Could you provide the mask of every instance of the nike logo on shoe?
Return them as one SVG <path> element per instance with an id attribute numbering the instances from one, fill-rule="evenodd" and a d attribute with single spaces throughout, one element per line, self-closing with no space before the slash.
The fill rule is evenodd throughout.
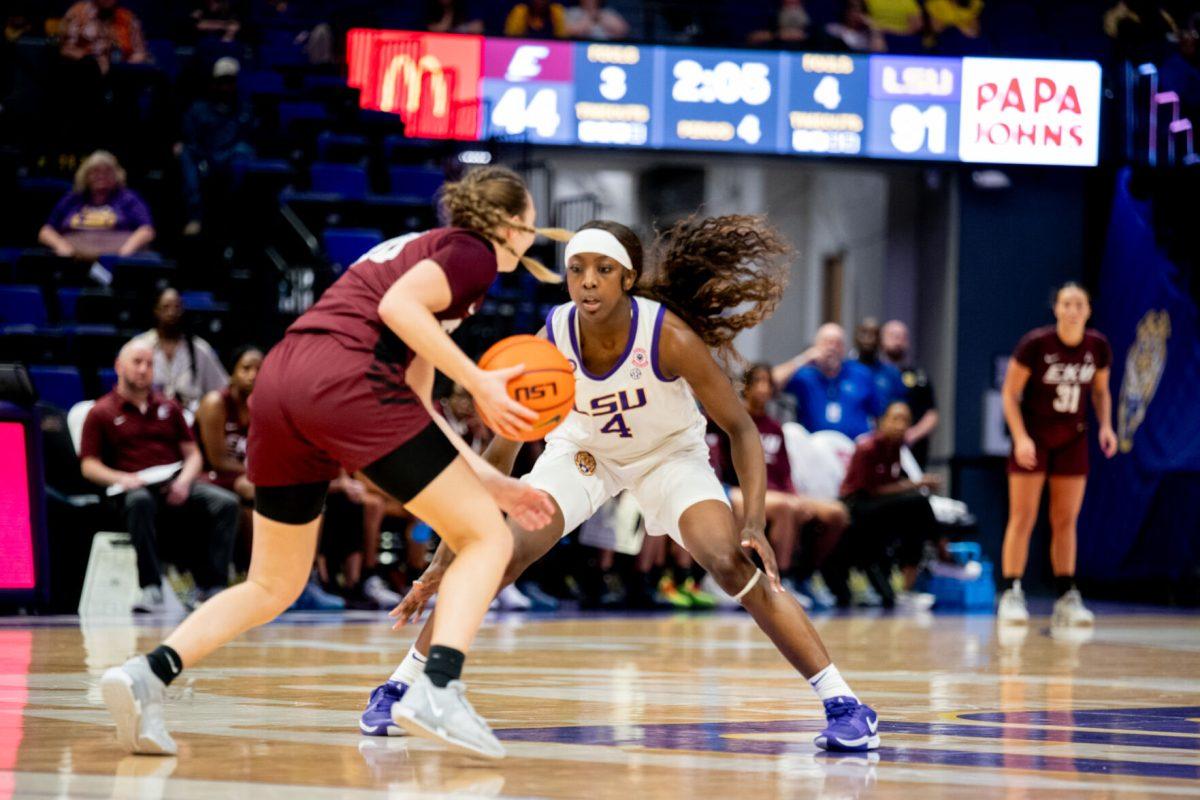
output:
<path id="1" fill-rule="evenodd" d="M 872 735 L 876 734 L 878 726 L 878 719 L 867 719 L 867 724 L 870 734 Z"/>
<path id="2" fill-rule="evenodd" d="M 440 720 L 443 715 L 443 710 L 438 706 L 433 698 L 432 694 L 430 694 L 429 701 L 430 709 L 436 718 Z"/>

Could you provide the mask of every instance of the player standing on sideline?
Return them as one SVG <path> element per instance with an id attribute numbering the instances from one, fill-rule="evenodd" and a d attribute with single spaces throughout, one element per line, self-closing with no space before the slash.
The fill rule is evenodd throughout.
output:
<path id="1" fill-rule="evenodd" d="M 1116 454 L 1118 442 L 1112 426 L 1109 381 L 1112 352 L 1105 336 L 1085 326 L 1091 314 L 1089 294 L 1076 283 L 1066 283 L 1056 292 L 1054 310 L 1056 325 L 1035 329 L 1020 339 L 1009 365 L 1002 390 L 1004 413 L 1014 443 L 1009 463 L 1010 510 L 1003 546 L 1002 594 L 997 613 L 999 623 L 1025 624 L 1029 617 L 1020 583 L 1027 563 L 1029 540 L 1038 515 L 1043 487 L 1049 482 L 1049 512 L 1052 531 L 1051 556 L 1057 598 L 1050 621 L 1053 626 L 1092 625 L 1093 615 L 1083 604 L 1075 583 L 1077 523 L 1085 491 L 1088 470 L 1087 395 L 1091 396 L 1099 426 L 1099 441 L 1102 453 L 1109 458 Z"/>
<path id="2" fill-rule="evenodd" d="M 163 691 L 180 673 L 244 631 L 269 622 L 289 607 L 304 587 L 312 564 L 326 491 L 341 469 L 359 471 L 437 529 L 458 558 L 442 579 L 447 583 L 425 673 L 417 677 L 403 704 L 409 730 L 472 753 L 499 758 L 505 750 L 467 700 L 460 676 L 464 658 L 512 553 L 512 539 L 500 510 L 534 529 L 549 524 L 553 507 L 543 492 L 500 473 L 471 451 L 430 406 L 434 368 L 466 387 L 488 418 L 511 436 L 537 416 L 508 397 L 506 385 L 523 367 L 485 372 L 465 356 L 448 334 L 479 305 L 498 272 L 512 272 L 521 262 L 542 279 L 555 279 L 552 272 L 523 256 L 535 239 L 535 208 L 523 181 L 508 169 L 489 166 L 445 187 L 442 202 L 450 227 L 385 242 L 362 257 L 295 324 L 266 357 L 254 388 L 248 446 L 248 478 L 256 487 L 252 558 L 247 581 L 218 594 L 195 611 L 156 649 L 105 672 L 100 685 L 123 747 L 137 753 L 173 754 L 177 749 L 163 722 Z"/>
<path id="3" fill-rule="evenodd" d="M 788 247 L 778 234 L 754 216 L 728 216 L 680 222 L 666 234 L 653 270 L 643 277 L 643 250 L 637 235 L 626 226 L 610 221 L 589 222 L 572 237 L 565 250 L 569 302 L 552 310 L 541 333 L 574 362 L 576 381 L 575 408 L 561 426 L 547 436 L 547 447 L 524 482 L 547 491 L 556 506 L 551 523 L 533 527 L 510 517 L 515 552 L 503 579 L 508 584 L 621 490 L 630 490 L 644 513 L 648 533 L 668 535 L 681 544 L 730 596 L 742 603 L 787 660 L 806 677 L 824 704 L 829 725 L 815 739 L 817 746 L 833 750 L 867 750 L 879 747 L 877 713 L 859 702 L 834 665 L 816 631 L 795 598 L 782 590 L 774 553 L 765 535 L 766 466 L 758 429 L 711 351 L 730 356 L 734 336 L 768 317 L 785 291 Z M 374 691 L 359 726 L 367 736 L 396 733 L 392 720 L 407 701 L 446 607 L 441 601 L 393 677 Z M 744 525 L 739 531 L 724 491 L 709 462 L 705 420 L 696 405 L 697 399 L 731 440 L 732 459 L 743 496 Z M 452 555 L 442 546 L 427 571 L 393 613 L 401 625 L 417 616 L 440 582 Z M 521 444 L 496 437 L 484 457 L 505 472 L 510 471 Z M 757 552 L 767 572 L 766 581 L 742 548 Z"/>

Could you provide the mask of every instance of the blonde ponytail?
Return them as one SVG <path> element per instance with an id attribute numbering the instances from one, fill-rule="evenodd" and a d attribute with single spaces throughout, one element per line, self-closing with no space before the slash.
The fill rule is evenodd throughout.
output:
<path id="1" fill-rule="evenodd" d="M 570 233 L 561 229 L 534 230 L 512 222 L 510 217 L 520 217 L 526 210 L 528 190 L 519 175 L 507 168 L 498 166 L 489 166 L 470 171 L 459 181 L 445 184 L 442 189 L 441 204 L 443 215 L 452 226 L 470 229 L 484 236 L 515 256 L 515 251 L 498 232 L 502 227 L 514 228 L 525 232 L 542 233 L 558 240 L 564 233 L 569 239 Z M 540 281 L 548 283 L 559 283 L 563 278 L 536 260 L 526 256 L 518 256 L 519 262 Z"/>

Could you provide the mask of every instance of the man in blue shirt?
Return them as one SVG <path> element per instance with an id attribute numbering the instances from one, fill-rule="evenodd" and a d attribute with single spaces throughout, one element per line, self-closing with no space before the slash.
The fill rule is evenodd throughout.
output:
<path id="1" fill-rule="evenodd" d="M 855 361 L 863 366 L 871 373 L 876 392 L 879 396 L 879 409 L 884 410 L 894 401 L 907 399 L 907 388 L 904 383 L 902 373 L 897 367 L 883 359 L 880 353 L 881 331 L 880 323 L 874 317 L 867 317 L 857 327 L 855 333 L 856 356 Z"/>
<path id="2" fill-rule="evenodd" d="M 812 347 L 794 358 L 773 368 L 772 374 L 777 384 L 795 397 L 797 405 L 797 421 L 809 431 L 836 430 L 853 439 L 871 430 L 871 420 L 882 413 L 883 408 L 870 371 L 860 363 L 845 360 L 846 342 L 844 329 L 836 323 L 828 323 L 819 327 Z"/>

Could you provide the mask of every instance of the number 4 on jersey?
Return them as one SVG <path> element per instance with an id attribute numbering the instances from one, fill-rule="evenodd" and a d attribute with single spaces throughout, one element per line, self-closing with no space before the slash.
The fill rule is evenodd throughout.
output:
<path id="1" fill-rule="evenodd" d="M 600 433 L 616 433 L 622 438 L 632 438 L 632 433 L 625 421 L 622 413 L 617 413 L 600 429 Z"/>

